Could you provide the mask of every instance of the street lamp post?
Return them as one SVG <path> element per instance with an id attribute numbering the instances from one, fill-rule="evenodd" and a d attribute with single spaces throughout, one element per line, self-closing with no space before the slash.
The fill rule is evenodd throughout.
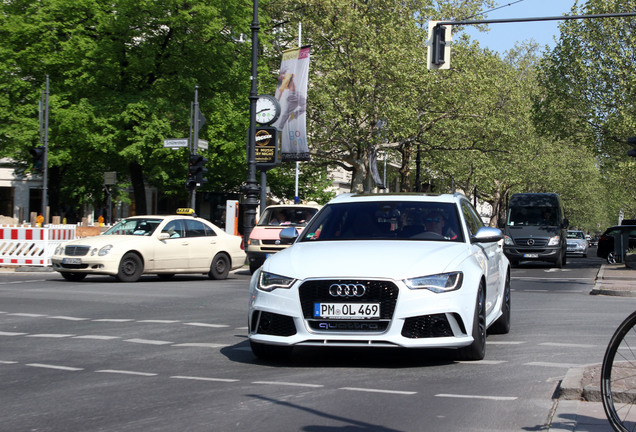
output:
<path id="1" fill-rule="evenodd" d="M 253 20 L 251 25 L 252 35 L 252 59 L 250 101 L 250 121 L 248 137 L 248 152 L 247 156 L 248 170 L 248 177 L 245 189 L 246 195 L 244 218 L 244 243 L 246 248 L 251 231 L 255 224 L 256 214 L 256 209 L 258 205 L 258 194 L 259 190 L 256 175 L 255 139 L 256 127 L 256 102 L 258 98 L 257 89 L 257 72 L 258 50 L 258 32 L 259 28 L 258 15 L 258 0 L 253 0 Z"/>

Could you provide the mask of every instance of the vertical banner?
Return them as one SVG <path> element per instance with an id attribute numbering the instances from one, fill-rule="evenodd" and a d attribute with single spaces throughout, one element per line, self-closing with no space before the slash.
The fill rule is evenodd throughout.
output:
<path id="1" fill-rule="evenodd" d="M 281 161 L 310 161 L 307 139 L 306 126 L 306 111 L 308 76 L 310 53 L 310 46 L 299 48 L 284 51 L 276 91 L 276 96 L 281 106 L 281 117 L 272 125 L 281 131 Z"/>

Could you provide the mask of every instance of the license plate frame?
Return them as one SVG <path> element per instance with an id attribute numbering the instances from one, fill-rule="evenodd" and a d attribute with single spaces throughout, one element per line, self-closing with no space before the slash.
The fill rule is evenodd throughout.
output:
<path id="1" fill-rule="evenodd" d="M 537 253 L 526 253 L 522 256 L 524 256 L 524 258 L 538 258 L 539 256 L 539 254 Z"/>
<path id="2" fill-rule="evenodd" d="M 380 303 L 338 303 L 326 302 L 324 303 L 314 303 L 314 318 L 332 320 L 365 320 L 380 319 Z"/>
<path id="3" fill-rule="evenodd" d="M 63 258 L 62 260 L 62 264 L 77 265 L 82 264 L 82 262 L 81 258 Z"/>

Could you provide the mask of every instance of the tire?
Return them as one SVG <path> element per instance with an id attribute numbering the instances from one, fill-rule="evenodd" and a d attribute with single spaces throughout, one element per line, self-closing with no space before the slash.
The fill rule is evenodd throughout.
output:
<path id="1" fill-rule="evenodd" d="M 559 269 L 563 268 L 563 266 L 565 262 L 566 259 L 564 255 L 560 255 L 558 259 L 554 262 L 554 267 Z"/>
<path id="2" fill-rule="evenodd" d="M 61 272 L 62 277 L 65 279 L 69 281 L 78 282 L 84 280 L 87 275 L 87 274 L 83 273 L 63 272 Z"/>
<path id="3" fill-rule="evenodd" d="M 138 281 L 141 276 L 143 272 L 143 264 L 142 260 L 139 255 L 133 252 L 127 252 L 122 258 L 119 265 L 119 269 L 116 278 L 121 282 L 134 282 Z"/>
<path id="4" fill-rule="evenodd" d="M 160 278 L 158 279 L 160 279 L 164 281 L 170 280 L 176 275 L 173 273 L 160 273 L 156 275 Z"/>
<path id="5" fill-rule="evenodd" d="M 601 374 L 601 396 L 604 409 L 607 417 L 614 430 L 620 432 L 635 431 L 636 425 L 633 415 L 629 415 L 630 411 L 636 407 L 636 399 L 633 395 L 636 390 L 636 385 L 632 378 L 636 373 L 636 353 L 633 349 L 636 344 L 636 312 L 634 312 L 621 323 L 610 340 L 603 359 Z"/>
<path id="6" fill-rule="evenodd" d="M 215 280 L 219 280 L 226 279 L 229 273 L 231 267 L 230 260 L 227 255 L 220 253 L 213 258 L 208 276 L 211 279 Z"/>
<path id="7" fill-rule="evenodd" d="M 263 263 L 261 262 L 250 262 L 249 264 L 249 268 L 250 274 L 253 274 L 257 269 L 261 267 Z"/>
<path id="8" fill-rule="evenodd" d="M 509 272 L 506 277 L 503 297 L 503 301 L 501 309 L 502 314 L 491 326 L 488 330 L 488 334 L 508 334 L 510 330 L 511 318 L 511 297 L 510 276 Z"/>
<path id="9" fill-rule="evenodd" d="M 269 345 L 256 342 L 250 340 L 250 346 L 253 353 L 256 357 L 262 360 L 288 360 L 290 357 L 294 347 L 289 346 Z"/>
<path id="10" fill-rule="evenodd" d="M 469 345 L 458 350 L 458 356 L 459 360 L 471 360 L 469 361 L 481 360 L 485 357 L 486 341 L 486 325 L 485 302 L 485 290 L 483 282 L 482 282 L 479 287 L 476 299 L 475 311 L 472 330 L 473 342 Z"/>

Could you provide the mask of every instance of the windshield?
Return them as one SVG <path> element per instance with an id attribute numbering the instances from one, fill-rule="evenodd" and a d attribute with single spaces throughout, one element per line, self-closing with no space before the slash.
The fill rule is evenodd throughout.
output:
<path id="1" fill-rule="evenodd" d="M 557 209 L 554 207 L 533 206 L 531 207 L 512 207 L 510 210 L 508 224 L 511 226 L 557 226 Z"/>
<path id="2" fill-rule="evenodd" d="M 257 224 L 259 226 L 277 225 L 294 226 L 305 226 L 313 216 L 317 213 L 318 209 L 310 207 L 297 207 L 292 206 L 288 207 L 284 207 L 268 208 L 264 211 Z"/>
<path id="3" fill-rule="evenodd" d="M 299 241 L 362 240 L 421 240 L 464 241 L 456 207 L 453 203 L 410 202 L 402 202 L 386 201 L 388 202 L 362 202 L 327 205 L 311 222 L 303 232 Z"/>
<path id="4" fill-rule="evenodd" d="M 583 232 L 577 231 L 568 231 L 567 234 L 567 238 L 570 239 L 585 239 L 585 236 Z"/>
<path id="5" fill-rule="evenodd" d="M 151 235 L 162 221 L 162 219 L 154 218 L 135 218 L 133 219 L 125 219 L 119 222 L 104 233 L 103 235 L 132 235 L 147 236 Z"/>

